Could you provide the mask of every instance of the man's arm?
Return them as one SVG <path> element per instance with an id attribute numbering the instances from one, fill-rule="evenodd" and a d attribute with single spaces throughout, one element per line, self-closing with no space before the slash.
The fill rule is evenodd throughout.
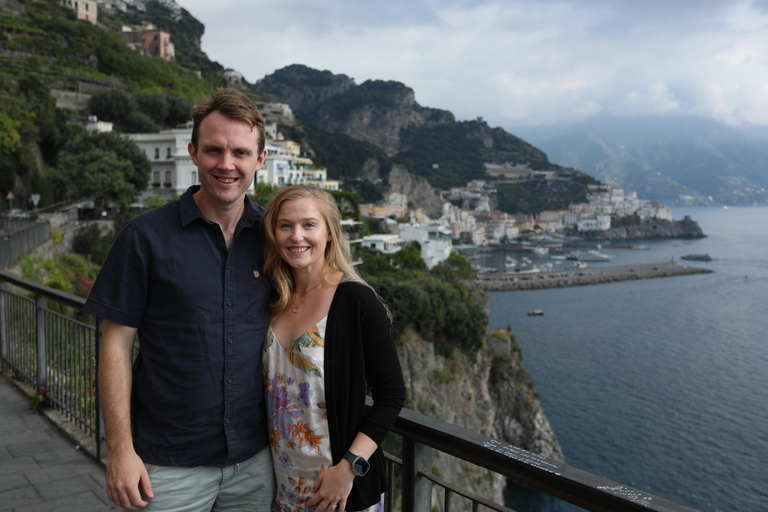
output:
<path id="1" fill-rule="evenodd" d="M 137 329 L 104 320 L 102 351 L 100 357 L 99 380 L 99 390 L 106 432 L 108 455 L 106 477 L 108 498 L 118 506 L 132 510 L 144 507 L 149 503 L 140 496 L 139 485 L 147 497 L 153 497 L 149 477 L 142 461 L 135 451 L 133 445 L 131 427 L 130 406 L 132 383 L 132 352 Z"/>

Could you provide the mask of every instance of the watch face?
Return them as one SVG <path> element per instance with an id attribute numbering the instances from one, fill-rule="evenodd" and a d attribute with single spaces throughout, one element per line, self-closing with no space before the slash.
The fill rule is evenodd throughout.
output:
<path id="1" fill-rule="evenodd" d="M 358 457 L 352 465 L 354 471 L 357 475 L 362 476 L 366 474 L 370 467 L 369 463 L 364 459 L 362 457 Z"/>

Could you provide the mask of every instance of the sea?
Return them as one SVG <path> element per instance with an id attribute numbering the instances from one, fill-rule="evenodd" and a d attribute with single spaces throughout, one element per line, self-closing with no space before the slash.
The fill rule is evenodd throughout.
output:
<path id="1" fill-rule="evenodd" d="M 708 237 L 701 239 L 643 239 L 629 242 L 648 246 L 648 251 L 614 247 L 628 242 L 602 242 L 601 252 L 612 256 L 610 263 L 589 263 L 590 267 L 668 262 L 710 268 L 712 273 L 554 289 L 490 293 L 490 329 L 512 327 L 522 349 L 525 367 L 534 380 L 545 412 L 562 447 L 567 464 L 701 511 L 760 512 L 768 511 L 768 207 L 677 207 L 672 210 L 675 220 L 689 214 Z M 516 487 L 507 490 L 506 505 L 520 512 L 565 512 L 583 509 L 539 493 Z M 504 270 L 505 251 L 495 251 L 479 263 Z M 687 254 L 710 254 L 712 262 L 681 260 Z M 548 256 L 528 256 L 536 263 L 555 262 Z M 543 316 L 528 316 L 528 310 L 543 309 Z"/>

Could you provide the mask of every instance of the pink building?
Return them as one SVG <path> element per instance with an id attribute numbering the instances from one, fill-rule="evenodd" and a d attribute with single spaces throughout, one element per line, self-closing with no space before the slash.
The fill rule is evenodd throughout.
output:
<path id="1" fill-rule="evenodd" d="M 170 34 L 166 31 L 158 28 L 151 24 L 147 24 L 142 26 L 139 30 L 134 30 L 129 27 L 123 27 L 121 35 L 126 44 L 138 51 L 143 55 L 150 57 L 159 57 L 169 62 L 175 55 L 174 46 L 170 39 Z"/>
<path id="2" fill-rule="evenodd" d="M 98 18 L 97 3 L 95 0 L 60 0 L 59 4 L 63 6 L 74 10 L 78 19 L 88 21 L 96 26 Z"/>

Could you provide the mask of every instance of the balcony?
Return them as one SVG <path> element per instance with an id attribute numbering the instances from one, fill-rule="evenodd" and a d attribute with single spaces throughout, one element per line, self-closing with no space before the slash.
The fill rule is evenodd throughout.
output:
<path id="1" fill-rule="evenodd" d="M 430 512 L 436 504 L 432 503 L 433 488 L 442 499 L 438 507 L 447 512 L 468 502 L 474 512 L 482 508 L 506 512 L 511 510 L 435 476 L 432 467 L 432 455 L 437 451 L 456 457 L 539 491 L 591 511 L 618 511 L 694 512 L 690 508 L 521 449 L 486 436 L 404 409 L 395 424 L 393 434 L 402 438 L 401 454 L 387 454 L 389 491 L 386 506 L 390 512 L 396 502 L 405 512 Z M 0 271 L 0 357 L 3 372 L 13 372 L 15 381 L 29 393 L 43 398 L 49 411 L 73 425 L 68 431 L 95 459 L 106 459 L 106 447 L 100 409 L 98 405 L 97 366 L 101 341 L 102 319 L 96 318 L 91 322 L 82 322 L 56 312 L 48 303 L 55 302 L 79 312 L 84 304 L 83 299 Z"/>

